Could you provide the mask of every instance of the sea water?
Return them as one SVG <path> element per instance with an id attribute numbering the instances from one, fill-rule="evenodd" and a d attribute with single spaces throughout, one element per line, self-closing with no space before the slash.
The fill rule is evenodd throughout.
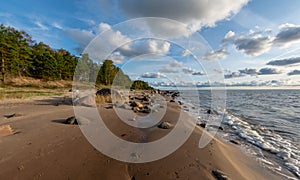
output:
<path id="1" fill-rule="evenodd" d="M 217 109 L 215 106 L 211 108 L 212 100 L 212 93 L 208 90 L 186 91 L 180 91 L 181 95 L 178 99 L 183 102 L 182 109 L 187 112 L 192 116 L 197 119 L 198 123 L 208 123 L 209 119 L 213 118 L 220 121 L 223 129 L 218 131 L 218 135 L 228 141 L 233 140 L 239 143 L 242 148 L 256 157 L 258 162 L 280 176 L 284 179 L 300 179 L 300 90 L 227 90 L 225 97 L 223 94 L 221 98 L 226 98 L 226 107 L 222 105 L 223 109 Z M 216 108 L 216 113 L 212 114 L 207 114 L 207 109 Z"/>

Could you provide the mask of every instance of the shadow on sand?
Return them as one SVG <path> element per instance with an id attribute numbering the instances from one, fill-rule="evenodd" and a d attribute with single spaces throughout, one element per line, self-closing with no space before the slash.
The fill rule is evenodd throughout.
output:
<path id="1" fill-rule="evenodd" d="M 37 101 L 37 105 L 51 105 L 55 106 L 64 105 L 68 105 L 73 106 L 72 98 L 68 97 L 53 97 L 49 99 L 35 100 L 36 103 Z"/>

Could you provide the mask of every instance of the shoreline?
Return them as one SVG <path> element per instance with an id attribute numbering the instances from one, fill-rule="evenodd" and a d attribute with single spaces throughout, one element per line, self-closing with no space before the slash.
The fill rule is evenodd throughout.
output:
<path id="1" fill-rule="evenodd" d="M 56 106 L 54 102 L 50 99 L 47 101 L 32 101 L 31 103 L 19 104 L 19 103 L 8 106 L 3 105 L 0 111 L 1 115 L 6 114 L 18 113 L 18 116 L 7 119 L 1 117 L 0 122 L 0 126 L 5 125 L 9 125 L 15 133 L 11 135 L 0 138 L 0 152 L 3 156 L 0 160 L 0 167 L 2 170 L 0 174 L 1 179 L 35 178 L 46 179 L 63 179 L 67 178 L 74 179 L 93 179 L 97 178 L 110 179 L 149 179 L 157 178 L 170 179 L 197 179 L 201 178 L 206 179 L 216 179 L 212 172 L 217 170 L 225 173 L 230 179 L 278 178 L 266 169 L 261 167 L 257 162 L 233 145 L 216 138 L 206 147 L 202 149 L 198 149 L 198 143 L 203 131 L 200 127 L 196 126 L 193 133 L 183 145 L 172 154 L 160 160 L 148 163 L 139 164 L 123 163 L 110 158 L 97 151 L 91 146 L 83 135 L 78 126 L 68 125 L 61 123 L 67 118 L 73 115 L 73 109 L 71 105 L 62 105 Z M 107 109 L 100 105 L 101 115 L 106 116 L 105 121 L 115 134 L 128 140 L 137 140 L 142 134 L 147 136 L 147 141 L 152 141 L 168 133 L 172 129 L 162 129 L 154 127 L 149 131 L 145 132 L 137 131 L 132 131 L 132 127 L 125 124 L 121 124 L 119 119 L 112 109 Z M 163 120 L 173 123 L 179 112 L 179 106 L 175 103 L 168 103 L 168 108 Z M 118 169 L 117 173 L 114 169 Z"/>

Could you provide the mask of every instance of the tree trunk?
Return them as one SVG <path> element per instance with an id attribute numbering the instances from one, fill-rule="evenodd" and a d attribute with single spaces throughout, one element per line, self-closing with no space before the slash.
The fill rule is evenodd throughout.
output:
<path id="1" fill-rule="evenodd" d="M 2 76 L 1 81 L 4 85 L 5 81 L 5 63 L 3 50 L 2 48 L 1 57 L 1 70 Z"/>

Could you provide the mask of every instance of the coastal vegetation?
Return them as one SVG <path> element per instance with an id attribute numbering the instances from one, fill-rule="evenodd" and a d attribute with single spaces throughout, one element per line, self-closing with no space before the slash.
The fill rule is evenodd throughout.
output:
<path id="1" fill-rule="evenodd" d="M 19 84 L 12 80 L 17 79 L 33 79 L 29 82 L 38 82 L 35 80 L 39 80 L 40 84 L 25 83 L 21 83 L 24 87 L 33 86 L 45 87 L 40 81 L 46 82 L 53 81 L 72 81 L 73 78 L 82 79 L 88 82 L 95 82 L 98 87 L 106 86 L 107 87 L 112 85 L 125 87 L 126 88 L 142 90 L 153 89 L 147 83 L 140 80 L 136 81 L 132 81 L 120 68 L 115 65 L 112 60 L 105 60 L 101 63 L 97 63 L 91 59 L 90 59 L 88 54 L 83 54 L 79 57 L 72 54 L 68 51 L 64 49 L 54 49 L 42 42 L 37 42 L 33 40 L 31 36 L 24 31 L 19 31 L 12 27 L 7 27 L 2 24 L 0 26 L 0 57 L 1 61 L 0 72 L 0 79 L 1 85 L 11 85 L 16 86 Z M 69 89 L 71 83 L 66 83 Z M 73 75 L 76 70 L 75 76 Z"/>

